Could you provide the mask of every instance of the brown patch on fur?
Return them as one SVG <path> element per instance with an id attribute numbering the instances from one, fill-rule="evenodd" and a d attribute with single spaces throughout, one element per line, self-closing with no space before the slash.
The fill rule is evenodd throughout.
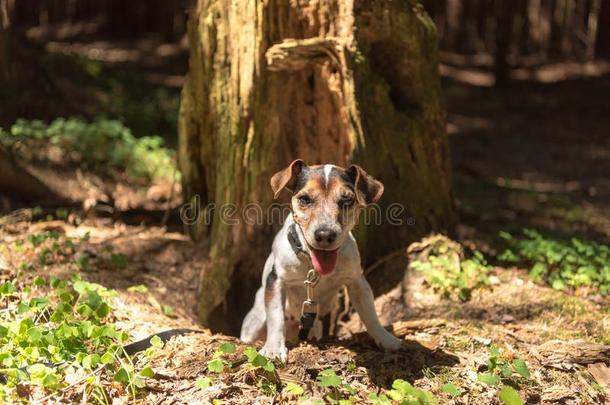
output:
<path id="1" fill-rule="evenodd" d="M 270 181 L 271 186 L 274 193 L 274 198 L 277 199 L 284 188 L 289 189 L 292 193 L 294 190 L 294 184 L 298 175 L 302 169 L 306 165 L 304 161 L 300 159 L 295 159 L 289 166 L 283 170 L 273 175 Z"/>
<path id="2" fill-rule="evenodd" d="M 274 297 L 275 293 L 275 290 L 267 288 L 264 291 L 264 300 L 265 304 L 269 304 Z"/>
<path id="3" fill-rule="evenodd" d="M 358 165 L 352 165 L 346 170 L 356 177 L 354 183 L 357 190 L 357 196 L 359 203 L 365 206 L 376 203 L 381 197 L 384 191 L 384 187 L 382 183 L 378 181 L 368 174 Z"/>
<path id="4" fill-rule="evenodd" d="M 327 184 L 322 165 L 310 167 L 313 173 L 321 173 L 312 176 L 300 190 L 292 197 L 292 203 L 295 220 L 305 234 L 310 234 L 314 232 L 308 228 L 318 226 L 319 219 L 330 220 L 341 227 L 341 232 L 347 229 L 351 229 L 357 221 L 361 206 L 355 202 L 355 190 L 339 174 L 344 170 L 338 167 L 330 174 Z M 307 196 L 311 199 L 311 203 L 307 205 L 302 205 L 299 200 L 303 196 Z M 354 201 L 346 206 L 342 206 L 342 199 L 351 199 Z"/>

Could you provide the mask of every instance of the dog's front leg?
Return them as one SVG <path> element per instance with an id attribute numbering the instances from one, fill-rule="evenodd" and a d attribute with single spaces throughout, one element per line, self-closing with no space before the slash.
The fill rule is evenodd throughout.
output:
<path id="1" fill-rule="evenodd" d="M 347 286 L 350 299 L 366 328 L 369 335 L 373 338 L 377 345 L 386 350 L 398 350 L 401 346 L 403 342 L 395 337 L 382 327 L 375 311 L 373 294 L 370 286 L 363 274 Z"/>
<path id="2" fill-rule="evenodd" d="M 275 267 L 273 267 L 265 282 L 265 290 L 264 294 L 267 330 L 266 341 L 260 353 L 269 358 L 278 358 L 284 363 L 287 358 L 287 350 L 285 342 L 285 291 L 283 282 L 277 275 Z"/>

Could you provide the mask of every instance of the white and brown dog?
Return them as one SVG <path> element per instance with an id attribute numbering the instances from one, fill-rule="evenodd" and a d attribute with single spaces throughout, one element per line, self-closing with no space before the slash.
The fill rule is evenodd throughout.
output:
<path id="1" fill-rule="evenodd" d="M 302 305 L 306 298 L 306 290 L 303 284 L 311 267 L 321 276 L 315 290 L 315 297 L 319 304 L 319 317 L 330 313 L 332 301 L 342 286 L 346 285 L 350 299 L 372 338 L 382 349 L 395 350 L 401 348 L 401 342 L 382 327 L 375 312 L 373 295 L 370 286 L 363 275 L 358 248 L 351 231 L 357 222 L 362 208 L 379 200 L 384 190 L 383 184 L 371 177 L 359 166 L 353 165 L 346 169 L 332 165 L 307 166 L 301 159 L 294 161 L 285 169 L 275 174 L 271 179 L 271 185 L 276 199 L 284 188 L 292 192 L 291 204 L 292 212 L 274 239 L 271 253 L 266 261 L 262 278 L 262 286 L 257 292 L 254 305 L 243 321 L 240 339 L 250 344 L 263 336 L 266 330 L 266 341 L 261 353 L 269 357 L 274 357 L 286 362 L 287 354 L 286 341 L 291 329 L 288 324 L 300 318 Z M 320 338 L 322 334 L 322 323 L 317 319 L 308 336 Z"/>

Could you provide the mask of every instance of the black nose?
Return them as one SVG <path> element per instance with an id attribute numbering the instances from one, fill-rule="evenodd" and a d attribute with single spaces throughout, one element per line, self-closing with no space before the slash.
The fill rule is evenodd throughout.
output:
<path id="1" fill-rule="evenodd" d="M 328 229 L 326 229 L 322 228 L 315 231 L 314 234 L 315 240 L 318 242 L 324 242 L 331 243 L 335 241 L 337 235 L 335 231 Z"/>

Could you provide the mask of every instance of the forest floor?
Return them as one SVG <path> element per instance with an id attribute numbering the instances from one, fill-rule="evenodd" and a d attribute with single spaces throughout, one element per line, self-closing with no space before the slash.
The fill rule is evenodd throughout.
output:
<path id="1" fill-rule="evenodd" d="M 399 353 L 384 353 L 377 350 L 354 316 L 338 326 L 338 337 L 291 348 L 287 364 L 272 366 L 233 337 L 210 333 L 198 326 L 195 309 L 205 250 L 184 236 L 175 217 L 179 188 L 170 178 L 151 185 L 121 175 L 101 180 L 90 168 L 80 167 L 73 183 L 76 199 L 72 204 L 40 207 L 9 195 L 0 195 L 4 214 L 0 219 L 0 287 L 2 323 L 19 320 L 13 327 L 0 328 L 2 373 L 36 362 L 42 352 L 70 362 L 41 371 L 28 368 L 20 383 L 3 385 L 2 394 L 11 400 L 56 402 L 227 403 L 279 403 L 316 400 L 384 403 L 410 397 L 416 403 L 495 404 L 518 404 L 515 393 L 526 403 L 601 404 L 610 402 L 610 302 L 599 281 L 570 288 L 571 277 L 557 278 L 553 289 L 544 277 L 534 278 L 531 271 L 545 257 L 536 257 L 510 265 L 499 258 L 505 248 L 500 231 L 520 238 L 524 229 L 535 229 L 542 237 L 530 249 L 569 249 L 569 238 L 576 237 L 596 256 L 610 241 L 610 114 L 610 74 L 586 73 L 552 82 L 523 79 L 501 93 L 489 86 L 487 63 L 467 67 L 446 55 L 444 83 L 458 208 L 461 220 L 457 240 L 466 248 L 466 255 L 452 253 L 453 242 L 446 241 L 449 261 L 457 258 L 457 273 L 471 266 L 482 273 L 463 285 L 455 278 L 456 267 L 418 256 L 415 261 L 429 263 L 445 277 L 438 283 L 412 267 L 399 287 L 375 301 L 383 322 L 406 343 Z M 137 118 L 138 101 L 116 102 L 117 94 L 129 93 L 129 73 L 103 75 L 116 68 L 100 62 L 78 59 L 83 81 L 108 77 L 108 88 L 77 89 L 88 100 L 115 100 L 108 112 L 110 116 L 130 104 L 126 120 L 142 134 L 152 133 L 147 122 Z M 162 132 L 171 127 L 177 95 L 173 79 L 160 91 L 158 75 L 154 84 L 141 83 L 142 92 L 158 102 L 145 113 L 163 118 L 156 124 Z M 111 349 L 171 328 L 193 328 L 204 332 L 180 335 L 127 359 Z M 127 334 L 123 338 L 106 330 L 109 340 L 93 340 L 91 328 L 108 325 Z M 75 330 L 61 331 L 52 315 L 64 312 L 64 324 L 74 325 Z M 491 264 L 471 261 L 474 250 L 482 251 Z M 73 91 L 74 83 L 60 80 L 59 91 Z M 100 359 L 82 357 L 97 351 Z M 58 113 L 55 106 L 45 119 Z M 78 52 L 80 48 L 56 48 Z M 60 312 L 61 303 L 71 306 Z M 110 361 L 101 360 L 110 351 Z"/>
<path id="2" fill-rule="evenodd" d="M 404 349 L 396 353 L 382 353 L 354 320 L 339 327 L 341 339 L 331 338 L 315 344 L 304 343 L 290 349 L 288 363 L 270 372 L 259 363 L 247 361 L 243 345 L 236 338 L 203 331 L 175 337 L 151 353 L 133 355 L 135 371 L 150 367 L 155 373 L 144 379 L 134 398 L 143 403 L 198 403 L 220 399 L 224 403 L 285 403 L 301 399 L 358 402 L 370 399 L 371 394 L 418 395 L 419 391 L 392 386 L 394 380 L 401 379 L 432 395 L 442 403 L 500 403 L 499 393 L 506 386 L 513 387 L 526 403 L 601 404 L 610 396 L 610 369 L 605 365 L 610 355 L 610 319 L 607 299 L 594 295 L 584 296 L 565 293 L 531 281 L 526 270 L 492 268 L 487 275 L 489 284 L 472 290 L 468 301 L 444 298 L 416 272 L 405 279 L 402 288 L 377 299 L 377 309 L 394 334 L 405 340 Z M 132 342 L 171 328 L 191 328 L 201 330 L 194 315 L 202 250 L 182 235 L 154 226 L 131 226 L 107 220 L 85 220 L 77 226 L 65 220 L 30 220 L 13 216 L 5 217 L 0 235 L 2 279 L 16 286 L 17 291 L 5 296 L 2 310 L 11 311 L 22 302 L 52 295 L 52 282 L 38 283 L 39 275 L 45 280 L 80 278 L 117 291 L 108 301 L 113 310 L 102 320 L 127 333 Z M 35 383 L 18 394 L 33 401 L 44 399 L 76 402 L 96 400 L 94 386 L 105 389 L 110 402 L 131 402 L 131 391 L 113 380 L 116 370 L 97 369 L 98 380 L 94 383 L 80 380 L 87 372 L 78 368 L 61 368 L 65 384 L 58 386 L 52 395 Z M 212 362 L 222 360 L 221 370 L 213 369 Z M 234 344 L 236 350 L 222 348 L 226 342 Z"/>

